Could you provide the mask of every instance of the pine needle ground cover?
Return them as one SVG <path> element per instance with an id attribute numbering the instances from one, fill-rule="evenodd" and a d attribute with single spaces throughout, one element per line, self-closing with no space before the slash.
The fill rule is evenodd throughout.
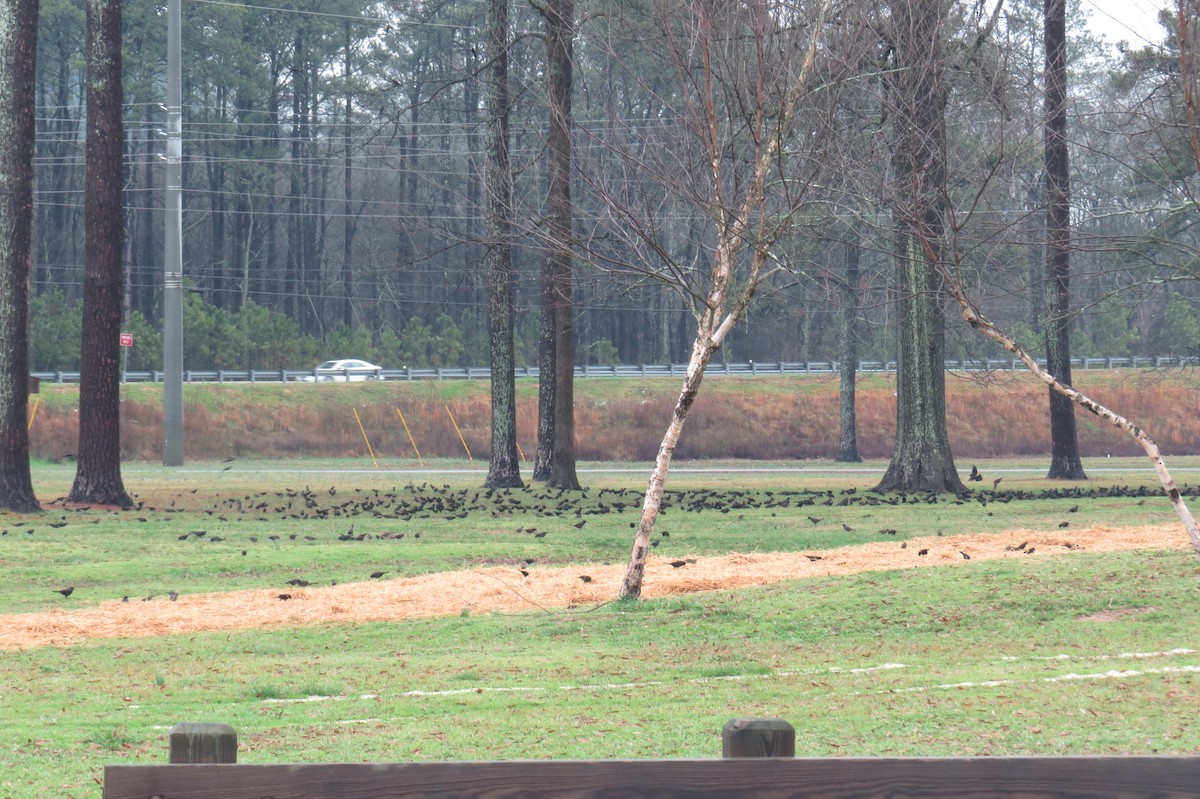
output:
<path id="1" fill-rule="evenodd" d="M 7 647 L 0 660 L 3 712 L 10 731 L 0 762 L 0 796 L 94 796 L 103 763 L 165 761 L 167 728 L 183 720 L 226 721 L 240 731 L 244 762 L 571 757 L 718 756 L 720 726 L 732 716 L 780 715 L 797 726 L 797 752 L 811 755 L 1198 752 L 1200 665 L 1195 590 L 1200 571 L 1168 509 L 1136 462 L 1085 463 L 1103 477 L 1069 490 L 1044 483 L 1019 462 L 979 464 L 990 485 L 969 497 L 897 501 L 869 495 L 870 474 L 806 468 L 812 475 L 686 471 L 675 482 L 655 552 L 666 583 L 723 557 L 731 575 L 770 553 L 788 553 L 816 567 L 849 548 L 888 548 L 898 560 L 866 571 L 804 575 L 752 587 L 669 594 L 631 605 L 610 602 L 614 590 L 502 613 L 480 608 L 455 594 L 454 579 L 481 572 L 500 594 L 532 594 L 539 579 L 567 579 L 572 591 L 590 588 L 627 557 L 641 474 L 585 472 L 588 492 L 561 496 L 540 487 L 486 495 L 477 475 L 442 475 L 417 482 L 328 463 L 298 474 L 271 464 L 197 464 L 185 473 L 131 465 L 126 478 L 143 506 L 128 513 L 49 507 L 43 516 L 0 518 L 0 636 L 35 614 L 64 617 L 111 608 L 146 616 L 237 591 L 293 615 L 263 627 L 164 631 Z M 353 589 L 366 605 L 386 605 L 389 588 L 417 578 L 447 608 L 438 616 L 382 621 L 310 621 L 300 608 L 319 592 Z M 1127 551 L 1102 552 L 1095 542 L 1135 528 L 1164 531 Z M 71 468 L 46 466 L 34 473 L 38 487 L 70 482 Z M 923 569 L 905 563 L 943 554 L 950 557 Z M 1003 545 L 995 558 L 982 552 L 987 539 Z M 1182 484 L 1195 464 L 1175 463 Z"/>

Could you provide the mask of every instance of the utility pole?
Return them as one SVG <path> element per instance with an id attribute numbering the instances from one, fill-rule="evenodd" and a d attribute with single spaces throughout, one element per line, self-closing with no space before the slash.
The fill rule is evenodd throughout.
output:
<path id="1" fill-rule="evenodd" d="M 168 0 L 167 51 L 167 147 L 165 193 L 165 256 L 164 260 L 163 333 L 163 466 L 181 466 L 184 459 L 183 442 L 182 271 L 182 173 L 181 0 Z"/>

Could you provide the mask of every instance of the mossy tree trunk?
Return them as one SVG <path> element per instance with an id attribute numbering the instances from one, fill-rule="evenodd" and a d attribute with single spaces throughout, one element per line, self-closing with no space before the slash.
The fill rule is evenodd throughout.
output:
<path id="1" fill-rule="evenodd" d="M 966 490 L 955 468 L 946 427 L 945 404 L 943 291 L 940 278 L 946 165 L 945 107 L 947 96 L 944 55 L 947 18 L 950 4 L 947 0 L 898 0 L 890 4 L 894 63 L 889 64 L 886 90 L 893 127 L 893 223 L 895 227 L 895 284 L 897 356 L 896 438 L 888 468 L 876 489 L 886 491 L 960 492 Z"/>
<path id="2" fill-rule="evenodd" d="M 0 181 L 0 508 L 17 512 L 36 512 L 41 509 L 33 489 L 29 465 L 28 402 L 29 352 L 28 339 L 29 303 L 33 213 L 33 175 L 36 33 L 38 25 L 38 0 L 0 0 Z"/>
<path id="3" fill-rule="evenodd" d="M 121 0 L 86 0 L 87 24 L 87 109 L 85 219 L 86 244 L 83 313 L 85 334 L 82 339 L 77 473 L 67 502 L 131 507 L 134 503 L 124 489 L 120 466 L 120 395 L 119 340 L 124 280 L 122 265 L 124 230 L 122 209 L 123 141 L 121 63 Z"/>
<path id="4" fill-rule="evenodd" d="M 491 377 L 491 455 L 485 485 L 492 488 L 523 487 L 517 447 L 516 424 L 513 274 L 511 251 L 512 176 L 509 155 L 508 0 L 490 0 L 488 7 L 487 44 L 490 66 L 488 70 L 488 99 L 487 158 L 485 168 L 485 222 L 487 245 L 484 257 L 488 292 L 488 322 Z"/>

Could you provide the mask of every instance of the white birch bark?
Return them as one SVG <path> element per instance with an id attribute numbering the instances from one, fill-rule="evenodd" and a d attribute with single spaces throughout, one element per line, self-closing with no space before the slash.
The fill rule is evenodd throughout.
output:
<path id="1" fill-rule="evenodd" d="M 701 386 L 706 366 L 743 314 L 762 279 L 769 255 L 766 249 L 783 228 L 780 220 L 773 232 L 767 231 L 762 209 L 765 202 L 767 181 L 784 137 L 812 72 L 829 3 L 824 1 L 820 8 L 799 74 L 788 90 L 773 128 L 764 134 L 765 110 L 761 104 L 757 110 L 755 137 L 758 146 L 752 176 L 740 202 L 728 205 L 723 203 L 723 152 L 716 132 L 721 122 L 714 98 L 712 82 L 705 80 L 701 109 L 710 132 L 707 142 L 716 212 L 717 241 L 705 304 L 697 317 L 697 332 L 685 379 L 651 474 L 626 573 L 619 594 L 620 599 L 639 598 L 652 534 L 660 508 L 668 471 L 682 428 Z M 729 295 L 735 284 L 739 251 L 746 240 L 749 219 L 759 218 L 759 228 L 744 280 L 732 301 Z M 712 77 L 706 30 L 700 31 L 706 79 Z"/>
<path id="2" fill-rule="evenodd" d="M 1090 398 L 1071 386 L 1062 383 L 1045 369 L 1020 346 L 979 313 L 953 278 L 947 274 L 945 283 L 960 307 L 963 320 L 981 334 L 994 340 L 1022 361 L 1029 371 L 1056 392 L 1126 433 L 1136 441 L 1150 459 L 1169 500 L 1182 523 L 1196 555 L 1200 558 L 1200 529 L 1169 472 L 1157 446 L 1141 427 Z"/>

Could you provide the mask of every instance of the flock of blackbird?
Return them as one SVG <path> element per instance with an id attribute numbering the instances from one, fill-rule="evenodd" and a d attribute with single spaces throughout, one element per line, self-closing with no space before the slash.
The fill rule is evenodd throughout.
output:
<path id="1" fill-rule="evenodd" d="M 139 503 L 131 513 L 138 522 L 147 522 L 146 512 L 199 514 L 224 523 L 246 520 L 265 522 L 283 520 L 347 520 L 348 526 L 335 537 L 338 542 L 419 539 L 422 534 L 415 530 L 356 531 L 357 522 L 371 520 L 408 521 L 434 519 L 453 520 L 482 515 L 499 520 L 518 517 L 524 522 L 513 531 L 541 539 L 552 533 L 585 528 L 588 518 L 641 510 L 642 491 L 617 488 L 570 491 L 532 487 L 524 489 L 458 488 L 427 483 L 388 490 L 303 489 L 267 492 L 226 499 L 209 509 L 183 511 L 175 507 L 155 508 Z M 880 493 L 856 490 L 771 490 L 703 489 L 666 491 L 659 512 L 731 514 L 743 511 L 770 509 L 774 515 L 790 512 L 804 515 L 814 527 L 836 515 L 836 508 L 877 506 L 1010 503 L 1014 501 L 1115 498 L 1138 498 L 1143 505 L 1148 497 L 1161 496 L 1161 490 L 1147 487 L 1071 487 L 1037 491 L 978 490 L 959 494 L 914 493 Z M 201 539 L 218 543 L 225 539 L 197 528 L 177 537 L 182 541 Z M 35 529 L 15 522 L 13 534 L 34 535 Z M 312 534 L 286 534 L 288 540 L 318 541 Z M 277 547 L 285 536 L 270 534 L 261 537 Z M 55 590 L 65 598 L 75 593 L 74 585 Z M 671 560 L 670 565 L 681 569 L 695 559 Z M 288 581 L 293 588 L 312 584 L 299 577 Z M 1200 496 L 1200 486 L 1182 490 L 1183 495 Z M 59 529 L 68 523 L 65 516 L 48 526 Z M 881 535 L 897 535 L 896 529 L 884 528 L 877 531 Z M 368 578 L 381 579 L 388 571 L 373 571 Z M 656 546 L 671 532 L 660 529 Z M 254 534 L 245 540 L 258 544 L 261 538 Z M 179 595 L 172 590 L 165 595 L 173 602 Z M 971 481 L 982 479 L 973 467 Z M 855 528 L 838 521 L 847 533 Z M 290 599 L 292 594 L 280 593 L 278 599 Z M 1034 551 L 1024 546 L 1015 549 L 1025 552 Z M 927 548 L 915 554 L 927 555 Z M 1076 504 L 1068 512 L 1080 510 Z M 527 577 L 528 568 L 519 569 Z M 1065 520 L 1058 527 L 1069 527 Z"/>

